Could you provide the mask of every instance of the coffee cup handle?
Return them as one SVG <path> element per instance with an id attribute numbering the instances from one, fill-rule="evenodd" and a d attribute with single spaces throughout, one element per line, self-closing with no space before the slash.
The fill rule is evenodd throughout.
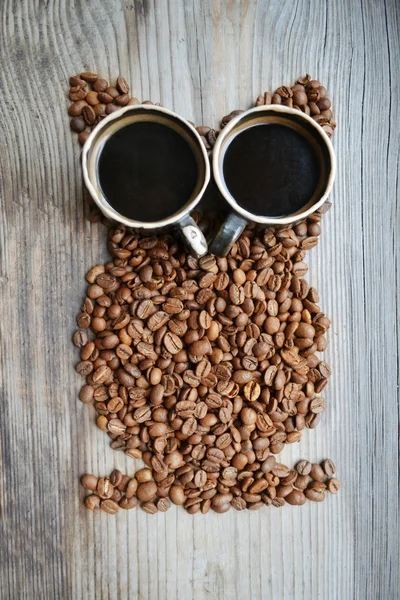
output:
<path id="1" fill-rule="evenodd" d="M 228 253 L 233 243 L 237 240 L 247 224 L 247 220 L 242 217 L 235 212 L 231 212 L 219 229 L 212 242 L 210 248 L 210 252 L 220 257 L 225 257 Z"/>
<path id="2" fill-rule="evenodd" d="M 207 242 L 203 234 L 195 222 L 192 217 L 188 216 L 179 223 L 179 230 L 183 242 L 190 252 L 194 257 L 199 258 L 207 254 L 208 250 Z"/>

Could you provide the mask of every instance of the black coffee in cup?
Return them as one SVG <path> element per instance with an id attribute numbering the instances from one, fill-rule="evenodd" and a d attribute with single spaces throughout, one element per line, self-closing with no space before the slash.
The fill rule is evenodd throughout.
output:
<path id="1" fill-rule="evenodd" d="M 198 165 L 190 144 L 176 131 L 171 127 L 154 121 L 138 121 L 121 128 L 110 136 L 106 141 L 98 159 L 98 176 L 102 193 L 112 208 L 125 217 L 136 221 L 147 222 L 156 222 L 175 214 L 185 206 L 194 192 L 199 175 Z"/>
<path id="2" fill-rule="evenodd" d="M 326 161 L 318 143 L 311 134 L 298 127 L 276 123 L 261 123 L 249 127 L 237 133 L 229 143 L 223 156 L 223 177 L 225 184 L 231 195 L 242 208 L 253 214 L 268 217 L 278 217 L 292 215 L 317 198 L 326 177 Z"/>

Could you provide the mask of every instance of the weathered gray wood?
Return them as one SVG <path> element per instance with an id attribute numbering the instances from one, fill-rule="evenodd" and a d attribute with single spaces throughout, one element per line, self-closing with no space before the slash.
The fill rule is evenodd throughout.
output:
<path id="1" fill-rule="evenodd" d="M 397 1 L 355 2 L 351 0 L 279 2 L 272 0 L 186 2 L 182 0 L 3 1 L 1 5 L 0 72 L 0 297 L 1 301 L 0 596 L 7 599 L 200 599 L 396 599 L 399 585 L 397 484 L 398 468 L 398 274 L 399 30 Z M 300 444 L 285 450 L 281 459 L 289 464 L 301 456 L 316 460 L 329 456 L 335 460 L 344 490 L 323 504 L 246 513 L 189 517 L 182 509 L 151 517 L 140 511 L 113 517 L 90 513 L 82 507 L 79 477 L 83 472 L 108 473 L 115 466 L 133 471 L 132 463 L 109 449 L 105 435 L 94 427 L 94 411 L 75 400 L 80 383 L 72 368 L 77 358 L 70 341 L 88 267 L 106 258 L 104 227 L 87 223 L 84 217 L 78 147 L 69 130 L 65 96 L 67 76 L 88 67 L 113 78 L 121 71 L 132 83 L 135 96 L 161 102 L 198 123 L 214 124 L 231 109 L 248 107 L 259 93 L 310 72 L 330 89 L 339 126 L 334 139 L 339 165 L 332 212 L 325 218 L 321 243 L 311 256 L 310 280 L 319 288 L 323 307 L 334 320 L 326 359 L 333 364 L 333 379 L 326 392 L 327 414 L 317 430 L 307 432 Z"/>

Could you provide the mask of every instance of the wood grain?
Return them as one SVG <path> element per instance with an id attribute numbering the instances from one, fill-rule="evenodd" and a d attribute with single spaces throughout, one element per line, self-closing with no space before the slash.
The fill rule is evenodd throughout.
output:
<path id="1" fill-rule="evenodd" d="M 363 1 L 335 0 L 331 2 L 259 0 L 186 2 L 182 0 L 74 0 L 2 0 L 2 35 L 0 39 L 0 257 L 1 412 L 0 481 L 0 596 L 6 600 L 56 599 L 224 600 L 305 599 L 396 599 L 399 587 L 398 528 L 398 341 L 399 211 L 398 207 L 399 121 L 399 17 L 397 0 Z M 94 410 L 76 401 L 80 382 L 72 369 L 77 357 L 70 340 L 83 291 L 85 270 L 106 257 L 104 227 L 86 223 L 82 200 L 79 149 L 69 130 L 65 96 L 67 76 L 84 69 L 99 70 L 105 77 L 127 76 L 137 97 L 160 102 L 199 124 L 214 124 L 231 109 L 248 107 L 259 93 L 310 72 L 329 88 L 339 126 L 334 140 L 339 166 L 333 197 L 334 209 L 325 217 L 320 245 L 311 254 L 309 279 L 321 292 L 322 306 L 334 321 L 326 358 L 333 366 L 333 378 L 326 392 L 327 414 L 317 430 L 307 432 L 300 444 L 281 453 L 287 465 L 304 456 L 316 461 L 328 456 L 335 460 L 343 490 L 320 505 L 221 515 L 190 516 L 180 509 L 150 517 L 141 511 L 109 517 L 84 510 L 78 477 L 84 472 L 109 473 L 114 466 L 133 472 L 133 465 L 109 448 L 103 433 L 94 426 Z"/>

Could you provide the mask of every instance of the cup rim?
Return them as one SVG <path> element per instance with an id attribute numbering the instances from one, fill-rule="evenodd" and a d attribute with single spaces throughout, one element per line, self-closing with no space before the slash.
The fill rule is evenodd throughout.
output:
<path id="1" fill-rule="evenodd" d="M 270 104 L 251 108 L 236 116 L 227 124 L 219 135 L 213 148 L 212 161 L 212 166 L 214 179 L 221 193 L 225 199 L 236 212 L 249 221 L 267 225 L 274 225 L 289 224 L 305 218 L 322 206 L 329 196 L 336 174 L 336 157 L 331 141 L 326 133 L 316 121 L 306 114 L 298 110 L 286 106 Z M 221 176 L 219 165 L 222 144 L 239 122 L 251 114 L 264 113 L 276 112 L 293 115 L 308 122 L 318 133 L 326 145 L 329 154 L 331 166 L 325 191 L 322 197 L 314 204 L 305 210 L 301 210 L 288 216 L 280 217 L 266 217 L 254 214 L 241 207 L 230 193 Z"/>
<path id="2" fill-rule="evenodd" d="M 104 215 L 113 220 L 132 228 L 147 230 L 152 230 L 173 225 L 179 222 L 191 212 L 200 201 L 210 180 L 210 163 L 206 149 L 199 134 L 193 125 L 174 111 L 159 106 L 147 104 L 141 104 L 123 107 L 107 116 L 93 129 L 85 143 L 82 150 L 82 166 L 84 181 L 87 188 L 91 196 Z M 119 119 L 126 113 L 136 112 L 138 110 L 164 114 L 182 123 L 194 136 L 197 141 L 204 163 L 204 176 L 203 183 L 200 190 L 190 203 L 186 203 L 181 210 L 166 218 L 161 220 L 147 222 L 134 220 L 124 216 L 113 208 L 109 204 L 104 202 L 102 196 L 98 194 L 92 183 L 89 175 L 88 162 L 89 153 L 97 138 L 103 129 L 106 129 L 111 122 Z"/>

